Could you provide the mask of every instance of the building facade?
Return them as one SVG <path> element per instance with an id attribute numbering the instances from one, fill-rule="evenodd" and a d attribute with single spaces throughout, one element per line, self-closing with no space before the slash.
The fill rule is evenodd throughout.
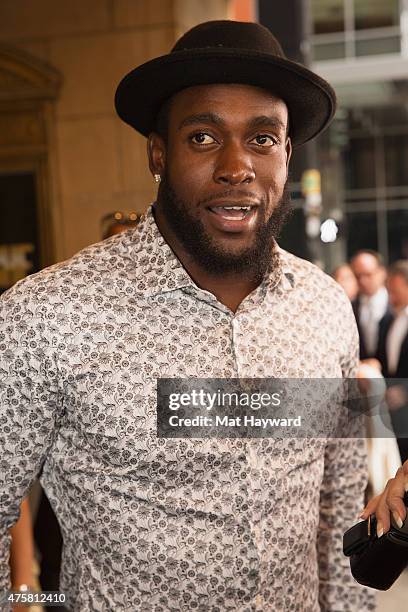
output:
<path id="1" fill-rule="evenodd" d="M 234 17 L 231 0 L 59 0 L 2 0 L 0 4 L 0 198 L 2 221 L 0 225 L 0 292 L 28 273 L 69 257 L 82 248 L 101 239 L 101 219 L 111 211 L 144 211 L 155 196 L 155 184 L 148 170 L 145 139 L 116 117 L 113 102 L 117 82 L 132 68 L 156 56 L 167 53 L 182 33 L 201 21 Z"/>
<path id="2" fill-rule="evenodd" d="M 361 248 L 377 249 L 388 263 L 408 256 L 408 1 L 403 0 L 311 0 L 310 6 L 312 19 L 311 49 L 314 69 L 334 85 L 339 99 L 339 111 L 331 129 L 319 140 L 319 160 L 324 176 L 324 216 L 338 219 L 340 228 L 338 244 L 328 245 L 328 259 L 332 266 Z"/>

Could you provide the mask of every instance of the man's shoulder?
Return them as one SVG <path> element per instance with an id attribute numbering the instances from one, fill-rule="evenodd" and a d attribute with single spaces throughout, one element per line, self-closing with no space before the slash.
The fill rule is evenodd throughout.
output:
<path id="1" fill-rule="evenodd" d="M 287 275 L 292 275 L 294 286 L 295 286 L 313 294 L 321 294 L 322 299 L 327 299 L 329 294 L 344 303 L 350 308 L 350 301 L 342 288 L 330 275 L 325 272 L 318 266 L 307 260 L 301 258 L 281 248 L 280 251 L 282 262 L 282 272 Z"/>
<path id="2" fill-rule="evenodd" d="M 74 295 L 76 290 L 86 290 L 99 284 L 103 286 L 106 280 L 110 278 L 115 270 L 125 270 L 126 262 L 129 258 L 128 249 L 129 236 L 117 235 L 109 239 L 87 246 L 68 259 L 45 268 L 19 281 L 3 294 L 2 299 L 3 303 L 10 301 L 18 300 L 24 304 L 30 301 L 39 302 L 48 302 L 52 304 L 54 297 L 68 297 Z M 129 234 L 131 230 L 124 233 Z"/>
<path id="3" fill-rule="evenodd" d="M 337 348 L 343 355 L 348 355 L 350 351 L 350 338 L 354 346 L 357 346 L 357 328 L 350 300 L 341 286 L 330 276 L 317 266 L 311 262 L 282 250 L 283 274 L 293 274 L 293 288 L 295 292 L 292 299 L 299 312 L 308 311 L 312 313 L 312 319 L 319 321 L 321 329 L 327 330 L 328 337 L 336 337 L 338 342 Z M 291 291 L 287 295 L 291 300 Z"/>

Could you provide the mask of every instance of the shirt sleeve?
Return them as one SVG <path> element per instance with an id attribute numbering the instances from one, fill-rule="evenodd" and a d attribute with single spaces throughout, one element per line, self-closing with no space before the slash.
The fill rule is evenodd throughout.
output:
<path id="1" fill-rule="evenodd" d="M 374 591 L 358 584 L 352 576 L 348 558 L 344 556 L 342 548 L 343 533 L 355 523 L 364 506 L 364 493 L 367 485 L 368 475 L 367 447 L 365 438 L 348 437 L 350 438 L 329 438 L 326 443 L 324 472 L 320 494 L 320 518 L 317 542 L 317 550 L 319 566 L 319 601 L 322 612 L 364 612 L 376 609 Z M 341 364 L 343 378 L 354 378 L 357 372 L 359 349 L 358 333 L 351 307 L 347 300 L 344 304 L 344 318 L 341 325 L 343 344 L 339 341 L 342 351 Z"/>
<path id="2" fill-rule="evenodd" d="M 28 492 L 30 485 L 36 477 L 51 447 L 57 430 L 59 401 L 57 368 L 53 357 L 53 349 L 46 337 L 46 308 L 40 297 L 32 289 L 32 277 L 18 283 L 0 298 L 0 503 L 0 594 L 10 587 L 9 555 L 10 545 L 9 530 L 19 517 L 20 503 Z"/>

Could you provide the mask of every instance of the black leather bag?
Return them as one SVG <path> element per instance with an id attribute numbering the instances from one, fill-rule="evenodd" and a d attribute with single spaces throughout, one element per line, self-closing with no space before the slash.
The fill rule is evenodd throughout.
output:
<path id="1" fill-rule="evenodd" d="M 373 514 L 368 520 L 359 522 L 344 533 L 343 540 L 343 553 L 350 558 L 350 566 L 352 574 L 356 581 L 363 585 L 380 590 L 388 590 L 408 565 L 408 516 L 400 529 L 392 519 L 392 525 L 389 531 L 378 539 L 376 532 L 376 518 Z M 408 494 L 405 494 L 404 503 L 408 508 Z"/>

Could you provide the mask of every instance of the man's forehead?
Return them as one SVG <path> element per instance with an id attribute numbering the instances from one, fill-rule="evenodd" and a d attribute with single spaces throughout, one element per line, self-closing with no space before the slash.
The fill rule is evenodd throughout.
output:
<path id="1" fill-rule="evenodd" d="M 194 86 L 181 90 L 172 97 L 170 107 L 174 111 L 173 118 L 178 121 L 186 115 L 206 114 L 217 108 L 217 112 L 224 111 L 228 117 L 233 106 L 239 107 L 240 115 L 249 120 L 256 115 L 268 117 L 276 116 L 286 124 L 288 112 L 285 102 L 267 90 L 253 86 L 233 83 L 235 84 L 214 84 Z"/>
<path id="2" fill-rule="evenodd" d="M 356 268 L 362 268 L 366 269 L 375 270 L 379 268 L 380 266 L 376 258 L 372 254 L 368 253 L 363 253 L 355 257 L 354 262 L 353 262 Z"/>
<path id="3" fill-rule="evenodd" d="M 403 285 L 404 286 L 408 286 L 408 283 L 402 273 L 395 272 L 391 272 L 388 277 L 386 282 L 390 285 L 395 286 L 399 286 Z"/>

